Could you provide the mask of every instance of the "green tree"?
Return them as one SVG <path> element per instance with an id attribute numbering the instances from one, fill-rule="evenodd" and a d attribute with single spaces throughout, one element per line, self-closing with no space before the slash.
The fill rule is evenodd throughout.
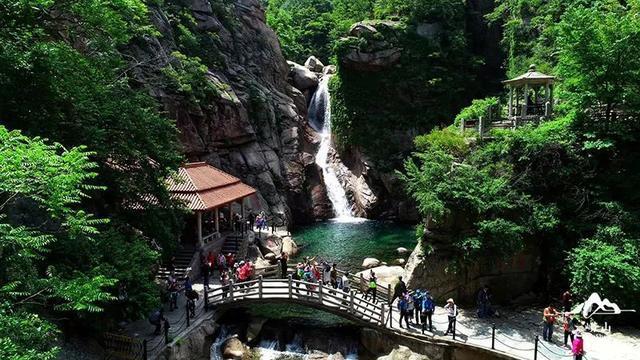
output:
<path id="1" fill-rule="evenodd" d="M 106 220 L 93 218 L 81 205 L 81 201 L 99 188 L 88 183 L 98 175 L 94 171 L 96 165 L 88 160 L 91 154 L 82 148 L 66 149 L 59 144 L 49 144 L 40 138 L 30 139 L 15 131 L 10 132 L 0 125 L 0 238 L 0 305 L 0 319 L 2 323 L 0 337 L 2 357 L 13 359 L 39 359 L 41 354 L 46 358 L 52 355 L 51 335 L 47 334 L 32 344 L 28 344 L 28 339 L 33 339 L 32 326 L 42 322 L 44 330 L 53 328 L 29 313 L 46 311 L 79 312 L 100 312 L 106 302 L 113 300 L 108 290 L 116 281 L 100 273 L 83 273 L 77 270 L 65 272 L 47 257 L 56 243 L 77 242 L 93 243 L 98 232 L 97 226 L 105 224 Z"/>
<path id="2" fill-rule="evenodd" d="M 588 122 L 587 126 L 593 130 L 598 130 L 604 133 L 622 133 L 625 137 L 633 136 L 640 127 L 640 58 L 628 55 L 640 52 L 640 3 L 632 1 L 627 8 L 618 5 L 586 8 L 580 7 L 567 11 L 557 29 L 558 63 L 556 68 L 559 76 L 564 80 L 562 84 L 562 99 L 571 107 L 584 114 L 581 118 Z M 625 119 L 615 119 L 616 112 L 623 110 L 633 117 Z M 599 110 L 594 114 L 587 113 L 594 108 Z"/>
<path id="3" fill-rule="evenodd" d="M 640 290 L 640 240 L 630 238 L 619 226 L 604 226 L 591 238 L 584 240 L 573 250 L 569 254 L 567 263 L 569 269 L 571 289 L 574 293 L 583 298 L 587 298 L 593 291 L 617 303 L 623 308 L 638 308 L 640 304 L 638 297 Z"/>

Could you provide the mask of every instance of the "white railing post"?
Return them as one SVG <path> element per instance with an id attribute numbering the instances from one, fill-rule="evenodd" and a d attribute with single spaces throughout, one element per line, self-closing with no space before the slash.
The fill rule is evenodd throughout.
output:
<path id="1" fill-rule="evenodd" d="M 261 275 L 259 275 L 258 282 L 258 291 L 259 299 L 262 299 L 263 297 L 263 276 Z"/>
<path id="2" fill-rule="evenodd" d="M 354 293 L 352 289 L 350 292 L 350 312 L 353 313 L 354 313 L 355 309 L 354 308 Z"/>
<path id="3" fill-rule="evenodd" d="M 229 282 L 229 296 L 231 301 L 234 301 L 234 281 L 231 279 Z"/>
<path id="4" fill-rule="evenodd" d="M 380 320 L 380 325 L 384 327 L 385 323 L 384 318 L 385 311 L 385 307 L 384 303 L 381 303 Z"/>
<path id="5" fill-rule="evenodd" d="M 319 281 L 319 293 L 318 291 L 319 302 L 322 303 L 323 301 L 323 282 L 321 281 Z"/>
<path id="6" fill-rule="evenodd" d="M 292 292 L 293 282 L 292 275 L 290 274 L 288 274 L 288 291 L 289 297 L 291 300 L 292 296 Z"/>

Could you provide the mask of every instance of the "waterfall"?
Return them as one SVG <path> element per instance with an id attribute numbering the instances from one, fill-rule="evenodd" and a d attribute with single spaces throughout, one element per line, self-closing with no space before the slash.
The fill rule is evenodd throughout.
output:
<path id="1" fill-rule="evenodd" d="M 309 122 L 312 127 L 320 133 L 321 139 L 320 145 L 317 153 L 315 159 L 316 164 L 322 169 L 327 194 L 333 206 L 334 212 L 337 220 L 351 220 L 358 219 L 353 217 L 351 208 L 344 189 L 337 176 L 335 169 L 329 161 L 329 154 L 331 150 L 332 137 L 331 130 L 331 119 L 330 96 L 328 84 L 331 76 L 324 76 L 319 85 L 311 100 L 309 108 Z"/>

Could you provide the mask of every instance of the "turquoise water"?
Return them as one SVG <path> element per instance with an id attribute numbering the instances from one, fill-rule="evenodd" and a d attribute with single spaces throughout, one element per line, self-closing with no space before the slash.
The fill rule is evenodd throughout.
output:
<path id="1" fill-rule="evenodd" d="M 416 244 L 414 227 L 370 220 L 361 222 L 341 222 L 329 221 L 302 228 L 293 233 L 293 237 L 298 245 L 303 247 L 297 258 L 312 256 L 317 256 L 322 259 L 338 263 L 340 267 L 355 270 L 361 270 L 360 266 L 364 258 L 373 257 L 389 263 L 398 258 L 395 250 L 399 247 L 405 247 L 411 251 Z"/>

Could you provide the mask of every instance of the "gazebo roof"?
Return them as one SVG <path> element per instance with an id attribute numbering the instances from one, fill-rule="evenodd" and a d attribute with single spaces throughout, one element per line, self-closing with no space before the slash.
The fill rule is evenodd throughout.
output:
<path id="1" fill-rule="evenodd" d="M 210 210 L 224 205 L 251 195 L 256 193 L 255 189 L 243 183 L 239 179 L 203 162 L 198 162 L 194 163 L 189 163 L 180 168 L 177 177 L 168 180 L 168 189 L 173 197 L 184 202 L 187 208 L 198 211 Z"/>
<path id="2" fill-rule="evenodd" d="M 515 78 L 503 81 L 504 84 L 515 86 L 526 84 L 552 84 L 556 78 L 555 76 L 547 75 L 543 73 L 536 71 L 536 66 L 532 64 L 527 72 Z"/>

